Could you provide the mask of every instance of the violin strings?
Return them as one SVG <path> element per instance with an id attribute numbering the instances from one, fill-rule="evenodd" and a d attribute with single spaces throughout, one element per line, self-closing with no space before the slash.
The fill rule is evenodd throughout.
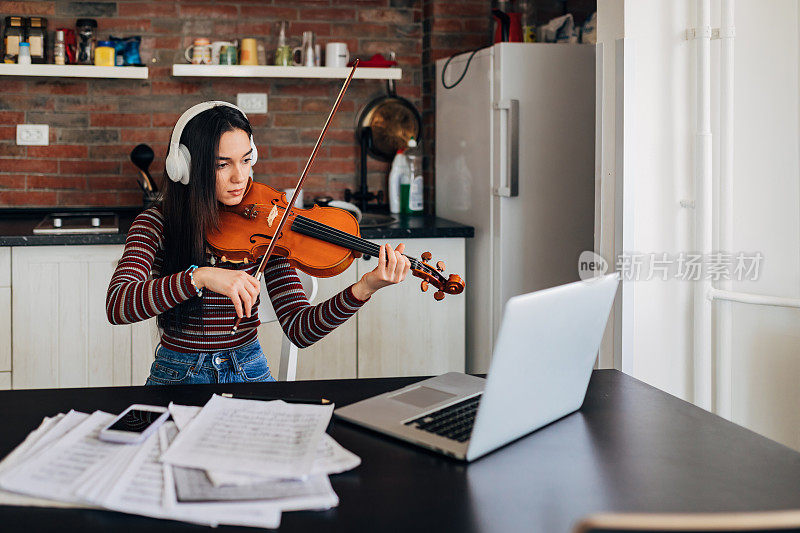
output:
<path id="1" fill-rule="evenodd" d="M 348 233 L 302 216 L 296 216 L 292 226 L 293 228 L 306 230 L 305 232 L 311 236 L 332 242 L 369 255 L 378 256 L 380 250 L 380 246 L 371 242 L 354 236 Z M 410 260 L 412 267 L 419 270 L 423 270 L 435 276 L 442 282 L 446 281 L 444 277 L 437 271 L 431 268 L 417 259 L 403 254 L 406 257 Z"/>
<path id="2" fill-rule="evenodd" d="M 292 229 L 303 230 L 310 236 L 366 254 L 378 257 L 380 250 L 380 246 L 367 240 L 355 236 L 346 232 L 306 217 L 294 214 L 294 219 L 292 222 Z M 441 274 L 416 258 L 402 254 L 410 260 L 412 268 L 419 270 L 423 270 L 437 277 L 442 282 L 446 281 Z M 272 204 L 259 204 L 253 205 L 262 206 L 268 206 Z M 279 209 L 285 209 L 281 206 L 278 206 Z"/>

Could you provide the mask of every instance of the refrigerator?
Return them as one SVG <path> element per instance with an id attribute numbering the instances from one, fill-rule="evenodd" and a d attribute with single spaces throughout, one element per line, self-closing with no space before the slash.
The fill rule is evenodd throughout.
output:
<path id="1" fill-rule="evenodd" d="M 506 300 L 514 296 L 578 280 L 578 259 L 582 251 L 594 249 L 595 169 L 595 46 L 589 45 L 538 43 L 500 43 L 474 53 L 460 54 L 451 60 L 442 79 L 445 58 L 436 62 L 435 171 L 436 215 L 475 227 L 475 237 L 466 241 L 466 371 L 487 372 Z M 519 339 L 535 347 L 536 339 Z"/>

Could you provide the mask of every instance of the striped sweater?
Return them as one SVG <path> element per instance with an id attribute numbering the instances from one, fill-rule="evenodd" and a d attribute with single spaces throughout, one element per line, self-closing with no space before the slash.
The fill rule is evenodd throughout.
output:
<path id="1" fill-rule="evenodd" d="M 186 317 L 180 331 L 166 330 L 162 332 L 161 342 L 164 347 L 179 352 L 210 352 L 234 349 L 245 345 L 257 338 L 258 314 L 258 301 L 253 307 L 250 317 L 243 317 L 236 335 L 229 334 L 237 316 L 233 304 L 229 298 L 205 288 L 200 296 L 192 284 L 188 270 L 165 276 L 160 275 L 163 262 L 164 226 L 163 214 L 157 206 L 144 211 L 136 217 L 127 235 L 124 252 L 113 275 L 107 292 L 106 309 L 109 321 L 113 324 L 128 324 L 154 317 L 194 297 L 202 298 L 203 317 Z M 324 302 L 312 306 L 308 301 L 297 273 L 284 258 L 274 257 L 268 263 L 264 273 L 267 290 L 277 317 L 289 340 L 299 347 L 306 347 L 319 340 L 349 318 L 365 303 L 353 295 L 352 286 Z M 241 264 L 224 263 L 216 265 L 221 268 L 242 269 L 254 276 L 259 263 Z"/>

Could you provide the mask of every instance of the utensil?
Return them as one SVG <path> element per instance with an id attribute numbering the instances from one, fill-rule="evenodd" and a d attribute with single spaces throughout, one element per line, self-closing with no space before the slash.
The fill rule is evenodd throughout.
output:
<path id="1" fill-rule="evenodd" d="M 139 168 L 141 176 L 142 176 L 145 189 L 150 193 L 158 191 L 158 187 L 149 172 L 149 167 L 154 159 L 154 153 L 151 147 L 145 144 L 139 144 L 131 151 L 130 158 L 134 165 Z"/>

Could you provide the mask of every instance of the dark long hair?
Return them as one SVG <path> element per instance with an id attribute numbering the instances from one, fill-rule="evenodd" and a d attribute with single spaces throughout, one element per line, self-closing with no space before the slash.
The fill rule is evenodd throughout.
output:
<path id="1" fill-rule="evenodd" d="M 206 234 L 218 226 L 218 203 L 216 197 L 216 167 L 220 138 L 224 133 L 239 129 L 251 136 L 252 130 L 250 124 L 241 112 L 228 106 L 217 106 L 202 112 L 189 121 L 182 132 L 180 142 L 187 147 L 191 157 L 189 184 L 185 185 L 165 177 L 165 189 L 161 206 L 164 217 L 164 259 L 161 275 L 165 276 L 188 269 L 192 265 L 204 266 L 206 259 Z M 202 313 L 202 299 L 193 298 L 159 316 L 159 324 L 163 329 L 181 330 L 186 317 Z"/>

